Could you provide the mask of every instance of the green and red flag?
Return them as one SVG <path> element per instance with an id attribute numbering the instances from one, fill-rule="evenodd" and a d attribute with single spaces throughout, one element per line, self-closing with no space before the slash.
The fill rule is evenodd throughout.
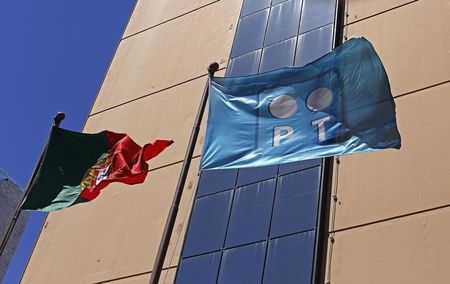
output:
<path id="1" fill-rule="evenodd" d="M 142 147 L 135 143 L 128 135 L 106 131 L 94 134 L 89 134 L 74 132 L 53 126 L 49 141 L 26 198 L 20 209 L 47 211 L 59 210 L 73 205 L 95 199 L 106 186 L 112 182 L 119 182 L 127 184 L 143 183 L 148 171 L 148 165 L 146 161 L 156 156 L 174 142 L 170 140 L 156 140 L 153 144 L 149 143 Z"/>

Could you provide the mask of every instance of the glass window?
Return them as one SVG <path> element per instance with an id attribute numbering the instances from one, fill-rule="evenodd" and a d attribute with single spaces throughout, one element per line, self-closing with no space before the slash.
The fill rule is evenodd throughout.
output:
<path id="1" fill-rule="evenodd" d="M 273 214 L 271 228 L 271 237 L 275 237 L 288 234 L 314 229 L 316 224 L 318 191 L 320 180 L 320 167 L 313 168 L 287 175 L 280 177 L 276 190 Z"/>
<path id="2" fill-rule="evenodd" d="M 237 186 L 240 186 L 271 178 L 275 177 L 277 175 L 278 167 L 277 165 L 273 166 L 267 166 L 263 167 L 249 168 L 239 169 Z"/>
<path id="3" fill-rule="evenodd" d="M 216 283 L 219 266 L 220 262 L 221 255 L 220 251 L 215 253 L 209 254 L 189 258 L 181 260 L 176 280 L 176 284 L 187 284 L 198 283 L 207 284 L 209 283 L 214 284 Z"/>
<path id="4" fill-rule="evenodd" d="M 297 49 L 295 61 L 295 66 L 303 66 L 317 59 L 322 56 L 331 51 L 332 47 L 333 24 L 317 29 L 299 36 L 298 39 Z"/>
<path id="5" fill-rule="evenodd" d="M 232 198 L 233 190 L 223 192 L 196 199 L 191 218 L 183 252 L 183 257 L 191 256 L 221 249 L 223 247 L 228 219 Z"/>
<path id="6" fill-rule="evenodd" d="M 201 174 L 198 191 L 197 192 L 197 197 L 212 194 L 221 191 L 233 188 L 235 184 L 237 175 L 237 170 L 204 170 Z"/>
<path id="7" fill-rule="evenodd" d="M 279 174 L 282 175 L 309 168 L 317 166 L 320 166 L 322 162 L 322 159 L 314 159 L 310 160 L 306 160 L 297 162 L 281 164 L 279 168 Z"/>
<path id="8" fill-rule="evenodd" d="M 241 17 L 243 17 L 263 9 L 266 8 L 270 7 L 271 1 L 272 0 L 244 0 L 241 12 Z"/>
<path id="9" fill-rule="evenodd" d="M 280 41 L 297 35 L 299 24 L 301 5 L 302 0 L 289 0 L 278 5 L 272 7 L 268 24 L 264 46 L 267 46 Z"/>
<path id="10" fill-rule="evenodd" d="M 261 283 L 263 267 L 266 250 L 266 242 L 257 243 L 224 251 L 219 276 L 218 283 L 229 284 L 259 284 Z"/>
<path id="11" fill-rule="evenodd" d="M 261 182 L 236 189 L 234 196 L 234 200 L 226 240 L 226 247 L 230 247 L 263 240 L 268 237 L 270 220 L 276 182 L 274 178 L 270 180 Z"/>
<path id="12" fill-rule="evenodd" d="M 238 57 L 231 59 L 227 68 L 226 76 L 230 77 L 250 75 L 257 73 L 261 56 L 261 49 L 254 51 Z"/>
<path id="13" fill-rule="evenodd" d="M 265 284 L 277 284 L 281 283 L 286 284 L 307 284 L 311 283 L 311 279 L 315 230 L 276 239 L 270 241 L 269 244 L 263 282 Z"/>
<path id="14" fill-rule="evenodd" d="M 286 0 L 273 0 L 272 2 L 272 6 L 274 6 L 280 3 L 288 1 Z"/>
<path id="15" fill-rule="evenodd" d="M 303 7 L 299 34 L 312 30 L 317 28 L 334 22 L 336 0 L 304 0 L 304 7 Z"/>
<path id="16" fill-rule="evenodd" d="M 242 18 L 239 20 L 239 24 L 236 33 L 231 54 L 232 58 L 261 48 L 263 43 L 264 37 L 265 27 L 268 19 L 269 9 L 264 10 L 256 13 Z"/>
<path id="17" fill-rule="evenodd" d="M 277 69 L 283 67 L 291 66 L 293 65 L 295 49 L 296 45 L 296 37 L 289 39 L 264 48 L 260 69 L 260 73 L 269 71 Z"/>

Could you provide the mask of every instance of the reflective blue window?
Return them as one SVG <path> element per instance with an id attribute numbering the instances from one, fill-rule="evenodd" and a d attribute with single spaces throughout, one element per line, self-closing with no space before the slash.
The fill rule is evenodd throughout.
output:
<path id="1" fill-rule="evenodd" d="M 218 252 L 216 253 L 208 254 L 189 258 L 181 260 L 176 281 L 177 284 L 190 284 L 195 283 L 210 284 L 208 283 L 214 284 L 216 283 L 219 266 L 220 262 L 221 254 L 222 253 Z"/>
<path id="2" fill-rule="evenodd" d="M 236 189 L 234 196 L 234 200 L 226 240 L 226 247 L 236 246 L 257 241 L 264 240 L 268 237 L 270 220 L 276 182 L 274 178 L 270 180 L 261 182 Z"/>
<path id="3" fill-rule="evenodd" d="M 316 224 L 316 219 L 318 191 L 320 180 L 320 167 L 313 168 L 280 177 L 276 191 L 270 236 L 273 237 L 314 229 Z"/>
<path id="4" fill-rule="evenodd" d="M 334 22 L 336 0 L 304 0 L 304 7 L 303 7 L 299 34 L 303 33 L 317 28 Z"/>
<path id="5" fill-rule="evenodd" d="M 262 242 L 254 244 L 231 249 L 226 250 L 223 254 L 222 262 L 219 275 L 218 283 L 229 284 L 260 284 L 262 277 L 263 267 L 266 250 L 266 242 Z"/>
<path id="6" fill-rule="evenodd" d="M 199 188 L 197 192 L 197 197 L 203 196 L 225 190 L 233 188 L 235 184 L 237 175 L 237 170 L 205 170 L 207 171 L 202 171 L 199 184 Z"/>
<path id="7" fill-rule="evenodd" d="M 275 177 L 277 175 L 278 167 L 277 165 L 273 166 L 269 166 L 254 168 L 248 168 L 240 169 L 238 175 L 237 187 L 238 186 L 240 186 L 271 178 Z"/>
<path id="8" fill-rule="evenodd" d="M 302 0 L 289 0 L 273 7 L 272 8 L 267 29 L 265 42 L 264 45 L 266 46 L 297 35 L 299 24 L 301 5 Z"/>
<path id="9" fill-rule="evenodd" d="M 280 3 L 288 1 L 286 0 L 273 0 L 272 2 L 272 6 L 274 6 Z"/>
<path id="10" fill-rule="evenodd" d="M 254 51 L 238 57 L 231 59 L 228 65 L 227 70 L 226 76 L 230 77 L 241 76 L 249 75 L 257 73 L 261 56 L 261 49 Z"/>
<path id="11" fill-rule="evenodd" d="M 291 163 L 281 164 L 279 168 L 279 174 L 282 175 L 309 168 L 321 165 L 322 159 L 313 159 L 311 160 L 307 160 L 296 162 Z"/>
<path id="12" fill-rule="evenodd" d="M 268 19 L 269 9 L 264 10 L 256 13 L 245 17 L 240 19 L 236 33 L 231 53 L 231 57 L 235 57 L 261 48 L 263 43 L 264 37 L 265 27 Z"/>
<path id="13" fill-rule="evenodd" d="M 277 284 L 281 283 L 286 284 L 311 284 L 311 279 L 315 231 L 310 231 L 276 239 L 270 241 L 269 244 L 263 282 L 265 284 Z"/>
<path id="14" fill-rule="evenodd" d="M 221 249 L 223 246 L 228 219 L 232 198 L 233 190 L 223 192 L 196 199 L 191 218 L 183 252 L 183 257 L 191 256 Z"/>
<path id="15" fill-rule="evenodd" d="M 312 31 L 301 35 L 298 38 L 297 50 L 296 54 L 295 63 L 296 66 L 303 66 L 309 63 L 331 51 L 332 46 L 333 24 L 326 26 Z"/>
<path id="16" fill-rule="evenodd" d="M 243 17 L 263 9 L 266 8 L 270 7 L 271 1 L 272 0 L 244 0 L 241 12 L 241 17 Z"/>
<path id="17" fill-rule="evenodd" d="M 277 69 L 282 67 L 291 66 L 293 65 L 294 56 L 295 52 L 296 42 L 296 37 L 289 39 L 264 48 L 261 64 L 260 71 L 261 73 Z"/>

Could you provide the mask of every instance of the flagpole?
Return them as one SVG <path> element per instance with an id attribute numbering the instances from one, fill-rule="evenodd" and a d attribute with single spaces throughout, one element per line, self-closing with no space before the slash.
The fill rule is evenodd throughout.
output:
<path id="1" fill-rule="evenodd" d="M 322 160 L 320 188 L 318 204 L 318 210 L 316 234 L 316 242 L 314 248 L 314 254 L 311 284 L 318 284 L 325 283 L 325 275 L 327 267 L 326 267 L 328 239 L 329 230 L 328 225 L 329 221 L 330 201 L 333 179 L 334 157 L 327 157 Z M 342 40 L 344 36 L 343 32 L 345 19 L 345 0 L 337 0 L 336 11 L 335 17 L 337 21 L 335 30 L 334 31 L 333 48 L 335 48 L 342 44 Z"/>
<path id="2" fill-rule="evenodd" d="M 162 269 L 173 229 L 175 223 L 179 205 L 190 165 L 199 131 L 208 96 L 209 86 L 209 80 L 214 77 L 214 73 L 219 69 L 219 64 L 215 62 L 209 65 L 208 70 L 209 75 L 204 90 L 199 107 L 186 152 L 178 182 L 172 204 L 166 223 L 151 275 L 150 284 L 157 284 L 159 280 Z"/>
<path id="3" fill-rule="evenodd" d="M 7 231 L 4 233 L 0 247 L 0 256 L 2 256 L 5 248 L 8 242 L 12 232 L 20 215 L 21 211 L 21 206 L 28 195 L 30 191 L 31 186 L 41 165 L 45 151 L 46 153 L 48 142 L 47 143 L 39 158 L 38 162 L 35 167 L 32 175 L 29 181 L 26 189 L 22 197 L 17 205 L 13 216 L 9 224 Z M 54 116 L 53 123 L 53 127 L 59 127 L 61 121 L 65 118 L 65 114 L 63 112 L 59 112 Z"/>

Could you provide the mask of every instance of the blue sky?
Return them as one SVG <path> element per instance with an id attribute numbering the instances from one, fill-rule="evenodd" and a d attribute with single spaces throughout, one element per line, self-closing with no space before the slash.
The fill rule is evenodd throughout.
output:
<path id="1" fill-rule="evenodd" d="M 0 150 L 0 167 L 24 189 L 41 152 L 46 142 L 54 115 L 59 111 L 66 112 L 66 119 L 62 122 L 61 127 L 77 131 L 81 131 L 127 22 L 137 0 L 110 1 L 106 0 L 82 0 L 72 1 L 50 0 L 41 1 L 29 0 L 0 1 L 0 85 L 0 121 L 1 129 Z M 33 213 L 6 275 L 2 283 L 18 283 L 22 272 L 46 214 Z"/>

